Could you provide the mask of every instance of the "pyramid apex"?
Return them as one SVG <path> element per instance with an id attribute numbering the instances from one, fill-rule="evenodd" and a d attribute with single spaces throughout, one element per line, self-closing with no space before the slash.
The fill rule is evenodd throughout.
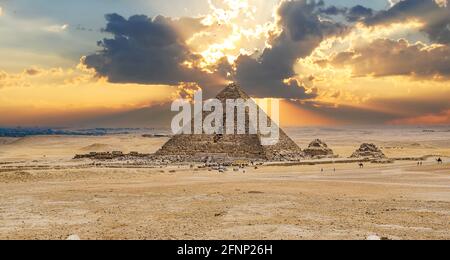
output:
<path id="1" fill-rule="evenodd" d="M 242 89 L 237 83 L 233 82 L 229 84 L 228 84 L 224 90 L 227 89 L 233 89 L 242 90 Z"/>
<path id="2" fill-rule="evenodd" d="M 227 85 L 229 86 L 226 87 L 235 87 L 240 88 L 240 86 L 235 82 L 233 82 Z"/>
<path id="3" fill-rule="evenodd" d="M 251 98 L 250 97 L 238 84 L 234 83 L 230 83 L 223 91 L 218 94 L 216 98 L 220 100 L 233 99 L 242 99 L 246 100 Z"/>

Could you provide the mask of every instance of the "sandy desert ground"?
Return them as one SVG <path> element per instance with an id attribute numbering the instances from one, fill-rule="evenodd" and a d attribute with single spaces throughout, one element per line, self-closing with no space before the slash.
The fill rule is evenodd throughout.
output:
<path id="1" fill-rule="evenodd" d="M 40 136 L 20 138 L 0 138 L 0 239 L 65 239 L 72 234 L 84 239 L 363 239 L 372 234 L 389 239 L 450 239 L 450 132 L 426 133 L 419 131 L 381 131 L 355 130 L 351 133 L 334 130 L 311 130 L 291 130 L 291 135 L 303 148 L 314 138 L 319 137 L 324 140 L 341 156 L 348 156 L 363 142 L 375 142 L 391 157 L 434 155 L 443 155 L 444 165 L 438 165 L 432 156 L 420 168 L 415 161 L 398 161 L 393 164 L 368 164 L 363 170 L 354 164 L 340 164 L 297 166 L 263 166 L 257 169 L 249 168 L 244 172 L 228 172 L 221 174 L 215 171 L 192 169 L 188 167 L 146 168 L 125 165 L 118 167 L 93 166 L 89 160 L 75 161 L 71 158 L 78 153 L 119 150 L 149 153 L 156 151 L 167 139 L 163 138 L 144 138 L 138 135 L 121 135 L 97 137 L 57 136 Z"/>

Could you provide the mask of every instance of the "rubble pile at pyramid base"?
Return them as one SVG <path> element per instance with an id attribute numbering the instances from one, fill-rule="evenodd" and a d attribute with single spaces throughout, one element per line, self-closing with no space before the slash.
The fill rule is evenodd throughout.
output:
<path id="1" fill-rule="evenodd" d="M 245 159 L 253 161 L 297 161 L 304 158 L 304 154 L 298 146 L 283 133 L 284 135 L 276 145 L 268 146 L 261 145 L 260 136 L 256 135 L 222 135 L 219 139 L 217 135 L 176 135 L 163 146 L 156 154 L 156 156 L 172 161 L 179 162 L 185 161 L 200 162 L 207 162 L 207 160 L 212 158 L 215 161 L 227 161 L 239 159 Z"/>
<path id="2" fill-rule="evenodd" d="M 359 149 L 354 152 L 351 157 L 352 158 L 366 158 L 381 159 L 386 158 L 385 154 L 374 144 L 365 143 L 361 145 Z"/>

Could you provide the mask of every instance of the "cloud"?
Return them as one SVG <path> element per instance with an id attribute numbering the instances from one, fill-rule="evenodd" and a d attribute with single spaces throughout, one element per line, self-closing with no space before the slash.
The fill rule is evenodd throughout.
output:
<path id="1" fill-rule="evenodd" d="M 325 8 L 320 8 L 320 14 L 326 15 L 329 16 L 343 16 L 348 22 L 352 23 L 364 20 L 365 19 L 372 17 L 374 14 L 374 10 L 370 8 L 365 7 L 361 5 L 355 5 L 357 6 L 349 7 L 344 7 L 328 6 Z"/>
<path id="2" fill-rule="evenodd" d="M 99 81 L 99 79 L 94 77 L 93 73 L 76 68 L 63 69 L 61 68 L 52 68 L 46 69 L 38 67 L 30 67 L 18 73 L 11 73 L 0 70 L 0 88 L 5 87 L 18 89 L 25 87 L 39 86 L 43 85 L 56 87 L 78 83 L 90 83 Z"/>
<path id="3" fill-rule="evenodd" d="M 372 17 L 374 13 L 374 10 L 370 8 L 367 8 L 361 5 L 357 5 L 350 8 L 346 7 L 343 7 L 329 6 L 325 8 L 320 8 L 320 13 L 329 16 L 343 16 L 348 22 L 352 23 L 364 20 L 365 19 Z"/>
<path id="4" fill-rule="evenodd" d="M 237 60 L 235 65 L 236 69 L 235 76 L 236 81 L 245 88 L 252 94 L 260 94 L 273 97 L 297 99 L 304 99 L 313 98 L 317 95 L 313 92 L 309 92 L 296 81 L 288 80 L 298 75 L 294 70 L 294 66 L 298 59 L 309 56 L 312 52 L 322 41 L 328 37 L 342 34 L 347 31 L 344 25 L 320 18 L 320 13 L 325 4 L 321 1 L 312 1 L 300 0 L 298 1 L 286 1 L 281 3 L 277 11 L 278 20 L 277 24 L 279 33 L 273 33 L 268 42 L 270 46 L 263 51 L 262 54 L 248 55 L 241 55 Z"/>
<path id="5" fill-rule="evenodd" d="M 0 125 L 22 125 L 43 126 L 48 125 L 71 126 L 78 126 L 89 118 L 96 116 L 112 114 L 171 102 L 171 97 L 178 93 L 175 87 L 161 85 L 152 87 L 151 92 L 147 85 L 131 84 L 110 84 L 103 78 L 96 77 L 94 72 L 86 69 L 82 66 L 68 68 L 47 68 L 34 67 L 16 73 L 0 71 L 0 113 L 4 116 L 0 117 Z M 148 117 L 145 123 L 149 126 L 152 122 L 152 118 L 157 118 L 157 113 L 152 117 Z"/>
<path id="6" fill-rule="evenodd" d="M 317 117 L 322 118 L 326 118 L 330 120 L 335 124 L 348 125 L 348 124 L 361 125 L 368 125 L 383 124 L 390 121 L 398 119 L 399 117 L 393 113 L 382 111 L 372 108 L 367 108 L 358 106 L 350 105 L 341 105 L 337 106 L 333 104 L 323 102 L 311 101 L 302 102 L 294 101 L 287 101 L 299 109 L 313 113 Z"/>
<path id="7" fill-rule="evenodd" d="M 355 22 L 363 20 L 373 16 L 374 11 L 372 9 L 359 5 L 358 5 L 349 9 L 346 14 L 346 19 L 350 22 Z"/>
<path id="8" fill-rule="evenodd" d="M 125 126 L 130 127 L 146 127 L 166 129 L 171 125 L 171 121 L 177 113 L 171 111 L 171 102 L 165 102 L 153 105 L 137 109 L 133 109 L 128 111 L 121 111 L 104 115 L 96 116 L 86 119 L 77 121 L 76 125 L 100 127 L 121 127 Z"/>
<path id="9" fill-rule="evenodd" d="M 450 124 L 450 108 L 449 110 L 445 110 L 437 113 L 433 113 L 415 117 L 404 118 L 395 120 L 389 122 L 387 123 L 398 125 L 446 125 Z"/>
<path id="10" fill-rule="evenodd" d="M 407 118 L 414 117 L 419 117 L 424 115 L 441 113 L 439 112 L 446 110 L 450 110 L 450 105 L 447 98 L 450 93 L 450 89 L 445 91 L 441 91 L 435 94 L 431 92 L 429 96 L 407 97 L 406 96 L 393 98 L 381 97 L 371 100 L 366 104 L 376 108 L 381 109 L 390 113 L 397 115 L 397 119 Z"/>
<path id="11" fill-rule="evenodd" d="M 384 25 L 416 19 L 412 14 L 421 14 L 415 8 L 409 9 L 402 5 L 412 6 L 422 1 L 434 11 L 448 10 L 432 1 L 418 0 L 406 0 L 400 3 L 396 3 L 388 10 L 378 12 L 360 5 L 349 8 L 326 6 L 323 1 L 295 0 L 297 1 L 282 1 L 276 11 L 276 22 L 267 28 L 271 28 L 267 35 L 266 49 L 250 54 L 241 53 L 235 60 L 230 58 L 226 49 L 219 52 L 212 61 L 208 60 L 202 51 L 206 48 L 195 48 L 196 42 L 214 34 L 217 28 L 226 28 L 225 34 L 234 35 L 234 31 L 220 22 L 217 17 L 208 23 L 206 17 L 176 19 L 159 16 L 152 18 L 142 15 L 135 15 L 127 19 L 117 14 L 106 15 L 107 23 L 104 31 L 112 36 L 103 40 L 98 43 L 102 50 L 85 58 L 84 62 L 87 67 L 95 70 L 98 76 L 104 77 L 114 83 L 134 83 L 151 85 L 160 84 L 175 86 L 185 86 L 191 83 L 201 87 L 209 93 L 219 90 L 230 78 L 236 81 L 253 97 L 270 97 L 301 100 L 310 100 L 319 98 L 320 91 L 314 87 L 316 83 L 307 79 L 314 71 L 299 75 L 303 71 L 298 64 L 299 60 L 306 59 L 329 38 L 334 38 L 338 41 L 354 29 L 363 28 L 369 30 L 372 25 Z M 364 45 L 350 43 L 350 45 L 341 44 L 339 51 L 347 50 L 329 58 L 326 63 L 339 67 L 351 67 L 355 76 L 374 76 L 411 75 L 417 78 L 436 79 L 448 78 L 448 47 L 441 45 L 410 44 L 404 40 L 399 41 L 380 39 Z M 240 14 L 239 8 L 229 11 L 235 15 Z M 432 20 L 427 20 L 427 27 L 432 24 Z M 208 42 L 207 46 L 216 46 Z M 440 15 L 435 20 L 442 20 Z M 345 19 L 347 23 L 341 22 Z"/>
<path id="12" fill-rule="evenodd" d="M 104 32 L 109 33 L 114 37 L 101 40 L 98 45 L 104 49 L 97 53 L 87 56 L 84 60 L 86 67 L 95 69 L 99 76 L 107 77 L 110 82 L 121 83 L 157 84 L 176 85 L 182 82 L 195 82 L 207 88 L 225 81 L 216 73 L 209 73 L 200 69 L 195 65 L 201 62 L 201 57 L 191 52 L 185 41 L 189 36 L 202 27 L 199 20 L 186 18 L 182 20 L 175 20 L 161 16 L 157 16 L 153 19 L 143 15 L 135 15 L 127 19 L 117 14 L 106 15 L 107 24 Z M 188 24 L 187 30 L 181 33 L 181 27 L 184 23 Z"/>
<path id="13" fill-rule="evenodd" d="M 409 97 L 405 96 L 393 98 L 380 97 L 370 100 L 363 105 L 351 104 L 345 104 L 337 105 L 329 102 L 313 101 L 287 101 L 299 109 L 313 113 L 316 117 L 329 119 L 335 124 L 359 124 L 363 125 L 386 124 L 409 124 L 413 125 L 426 124 L 450 124 L 448 111 L 450 111 L 450 107 L 447 97 L 450 91 L 445 91 L 440 94 L 438 94 L 433 97 L 428 96 L 416 97 Z"/>
<path id="14" fill-rule="evenodd" d="M 414 125 L 431 124 L 429 125 L 442 124 L 450 124 L 450 107 L 448 100 L 449 91 L 448 90 L 441 93 L 442 94 L 429 97 L 423 97 L 407 98 L 407 97 L 392 99 L 394 98 L 381 98 L 371 101 L 370 105 L 374 107 L 380 107 L 387 111 L 392 111 L 391 114 L 396 114 L 395 118 L 384 122 L 389 124 Z"/>
<path id="15" fill-rule="evenodd" d="M 390 7 L 394 6 L 395 5 L 399 2 L 403 0 L 388 0 L 388 1 L 390 5 Z"/>
<path id="16" fill-rule="evenodd" d="M 374 41 L 369 45 L 358 47 L 353 51 L 342 52 L 333 57 L 330 62 L 334 66 L 339 67 L 350 66 L 353 72 L 353 75 L 358 77 L 371 75 L 377 77 L 399 75 L 406 75 L 418 78 L 437 79 L 450 79 L 450 46 L 442 45 L 436 45 L 428 46 L 421 43 L 411 44 L 403 39 L 397 41 L 386 39 L 379 39 Z"/>
<path id="17" fill-rule="evenodd" d="M 68 24 L 64 24 L 62 25 L 55 25 L 47 26 L 43 28 L 44 30 L 52 33 L 60 33 L 66 31 L 69 27 L 69 25 Z"/>
<path id="18" fill-rule="evenodd" d="M 445 44 L 450 44 L 450 6 L 447 5 L 447 1 L 423 0 L 404 0 L 397 3 L 387 10 L 381 11 L 365 20 L 365 24 L 370 26 L 374 25 L 395 23 L 402 22 L 413 19 L 417 19 L 425 24 L 421 31 L 426 33 L 433 42 Z"/>
<path id="19" fill-rule="evenodd" d="M 0 70 L 0 89 L 2 88 L 15 87 L 26 87 L 31 85 L 29 80 L 28 80 L 31 75 L 25 71 L 22 73 L 18 73 L 14 74 L 3 71 Z"/>
<path id="20" fill-rule="evenodd" d="M 340 8 L 335 6 L 328 6 L 330 7 L 322 8 L 320 10 L 321 13 L 326 15 L 335 16 L 339 15 L 344 14 L 348 11 L 348 8 L 344 7 Z"/>
<path id="21" fill-rule="evenodd" d="M 208 92 L 218 89 L 228 82 L 230 75 L 248 91 L 250 95 L 257 97 L 268 97 L 302 99 L 310 99 L 316 96 L 316 90 L 303 87 L 301 82 L 293 78 L 296 74 L 293 68 L 298 59 L 307 56 L 327 37 L 342 33 L 347 29 L 344 25 L 321 19 L 319 8 L 324 6 L 323 1 L 302 1 L 283 2 L 278 9 L 280 34 L 273 32 L 269 42 L 271 48 L 266 48 L 258 59 L 253 55 L 240 55 L 236 60 L 235 64 L 231 64 L 226 57 L 219 59 L 212 65 L 205 61 L 205 57 L 194 52 L 187 42 L 195 36 L 217 24 L 208 25 L 202 18 L 186 18 L 174 19 L 158 16 L 153 19 L 143 15 L 131 17 L 127 19 L 117 14 L 106 15 L 107 23 L 104 32 L 112 34 L 111 38 L 104 39 L 98 43 L 102 50 L 97 53 L 88 56 L 83 60 L 86 66 L 95 70 L 99 76 L 106 77 L 110 82 L 126 83 L 179 85 L 184 82 L 196 83 Z"/>
<path id="22" fill-rule="evenodd" d="M 29 68 L 24 71 L 24 75 L 25 74 L 29 76 L 36 76 L 44 72 L 42 71 L 44 70 L 38 69 L 40 68 L 32 67 L 34 68 Z"/>
<path id="23" fill-rule="evenodd" d="M 230 62 L 234 61 L 242 53 L 249 53 L 257 49 L 265 48 L 265 37 L 272 24 L 267 22 L 269 15 L 266 1 L 254 0 L 208 0 L 210 13 L 204 16 L 202 22 L 207 28 L 196 34 L 188 41 L 190 47 L 205 59 L 206 63 L 211 64 L 215 63 L 223 57 L 227 57 Z"/>
<path id="24" fill-rule="evenodd" d="M 448 5 L 448 0 L 435 0 L 436 3 L 441 7 L 447 7 Z"/>

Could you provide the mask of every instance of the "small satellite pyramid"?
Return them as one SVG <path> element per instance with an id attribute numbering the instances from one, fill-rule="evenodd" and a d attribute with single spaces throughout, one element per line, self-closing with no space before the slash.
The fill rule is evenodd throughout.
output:
<path id="1" fill-rule="evenodd" d="M 242 159 L 260 161 L 294 161 L 299 160 L 305 156 L 297 144 L 280 128 L 279 131 L 279 141 L 273 145 L 263 145 L 261 138 L 261 134 L 250 134 L 246 125 L 246 134 L 178 134 L 171 138 L 155 155 L 162 157 L 171 157 L 182 158 L 183 161 L 192 161 L 203 160 L 207 157 L 225 157 L 231 159 Z M 229 84 L 222 92 L 217 95 L 216 99 L 220 100 L 224 104 L 230 99 L 234 100 L 239 99 L 247 100 L 251 99 L 237 84 Z M 224 125 L 226 121 L 226 111 L 224 108 Z M 269 125 L 274 124 L 272 120 L 268 118 Z M 246 118 L 246 123 L 248 126 L 248 121 Z M 205 112 L 203 112 L 204 118 L 205 116 Z M 235 114 L 235 122 L 237 121 Z"/>

